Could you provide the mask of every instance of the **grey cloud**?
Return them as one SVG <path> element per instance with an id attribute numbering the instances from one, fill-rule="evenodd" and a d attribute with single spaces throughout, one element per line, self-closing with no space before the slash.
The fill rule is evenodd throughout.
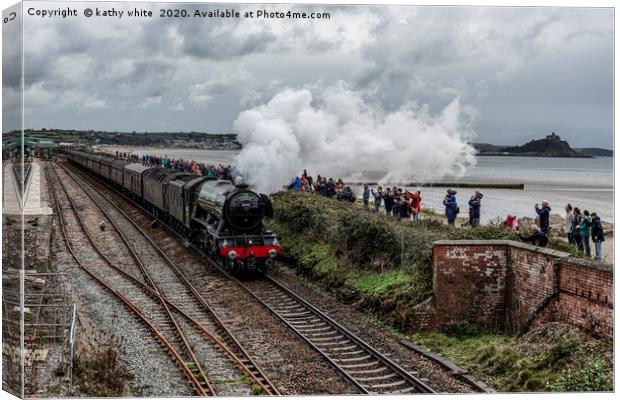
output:
<path id="1" fill-rule="evenodd" d="M 259 8 L 330 11 L 333 17 L 328 21 L 257 20 L 253 21 L 155 19 L 143 22 L 102 21 L 95 28 L 84 22 L 68 23 L 52 20 L 28 19 L 26 61 L 27 106 L 32 127 L 59 125 L 70 127 L 122 130 L 201 130 L 230 131 L 234 118 L 244 109 L 266 99 L 284 87 L 298 88 L 319 83 L 327 85 L 339 80 L 347 80 L 353 88 L 381 101 L 384 109 L 393 111 L 406 102 L 425 104 L 436 112 L 457 96 L 480 113 L 476 127 L 480 140 L 494 142 L 521 141 L 513 132 L 565 131 L 571 141 L 583 140 L 583 132 L 595 132 L 587 137 L 603 144 L 611 142 L 613 10 L 605 9 L 338 6 L 264 6 Z M 202 10 L 231 7 L 213 4 L 200 6 Z M 4 81 L 15 81 L 15 72 L 9 71 Z M 149 6 L 156 12 L 160 5 Z M 242 6 L 242 10 L 257 6 Z"/>

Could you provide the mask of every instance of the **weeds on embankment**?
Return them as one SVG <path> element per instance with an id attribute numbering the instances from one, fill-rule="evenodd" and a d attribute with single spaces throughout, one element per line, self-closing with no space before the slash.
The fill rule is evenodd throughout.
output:
<path id="1" fill-rule="evenodd" d="M 470 229 L 455 229 L 443 224 L 436 216 L 425 214 L 423 220 L 414 223 L 405 222 L 375 214 L 361 206 L 344 203 L 312 194 L 284 192 L 273 196 L 274 218 L 269 224 L 281 239 L 283 254 L 298 265 L 299 271 L 324 288 L 333 292 L 342 299 L 351 302 L 357 302 L 360 307 L 372 311 L 385 322 L 403 331 L 410 330 L 415 311 L 413 307 L 430 297 L 432 290 L 432 242 L 443 239 L 516 239 L 516 233 L 491 226 Z"/>
<path id="2" fill-rule="evenodd" d="M 73 373 L 74 385 L 77 391 L 78 395 L 90 397 L 117 397 L 124 396 L 125 383 L 130 377 L 129 373 L 119 364 L 116 352 L 110 348 L 96 351 L 85 356 L 76 356 L 74 360 L 74 371 Z"/>
<path id="3" fill-rule="evenodd" d="M 567 324 L 556 322 L 543 325 L 532 330 L 521 338 L 486 333 L 472 325 L 464 322 L 447 327 L 441 332 L 419 332 L 412 335 L 411 339 L 422 347 L 443 355 L 472 372 L 500 391 L 510 392 L 535 391 L 606 391 L 613 390 L 613 345 L 608 342 L 595 339 Z"/>
<path id="4" fill-rule="evenodd" d="M 402 332 L 411 332 L 415 312 L 432 309 L 432 302 L 419 309 L 413 308 L 430 297 L 432 292 L 432 242 L 443 239 L 497 239 L 518 240 L 516 233 L 501 228 L 495 225 L 476 228 L 456 229 L 446 226 L 437 214 L 423 213 L 423 220 L 415 223 L 403 222 L 377 215 L 359 205 L 343 203 L 306 193 L 281 193 L 274 196 L 274 218 L 268 224 L 280 237 L 284 255 L 296 264 L 299 272 L 314 284 L 348 302 L 355 302 L 359 308 L 367 310 L 379 320 Z M 519 339 L 506 335 L 485 333 L 468 322 L 447 327 L 443 332 L 415 333 L 412 340 L 455 361 L 500 391 L 569 391 L 610 390 L 612 386 L 612 344 L 594 339 L 565 324 L 553 323 L 534 329 Z"/>

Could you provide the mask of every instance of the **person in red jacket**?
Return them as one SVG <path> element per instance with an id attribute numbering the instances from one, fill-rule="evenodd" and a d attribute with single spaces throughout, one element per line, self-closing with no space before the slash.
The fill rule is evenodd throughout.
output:
<path id="1" fill-rule="evenodd" d="M 406 197 L 410 200 L 409 204 L 410 212 L 412 216 L 412 221 L 416 221 L 420 219 L 421 204 L 421 193 L 419 190 L 415 193 L 407 192 Z"/>

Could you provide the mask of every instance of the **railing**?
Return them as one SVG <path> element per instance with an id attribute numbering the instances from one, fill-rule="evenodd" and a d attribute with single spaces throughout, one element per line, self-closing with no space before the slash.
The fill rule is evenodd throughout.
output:
<path id="1" fill-rule="evenodd" d="M 16 269 L 3 269 L 3 285 L 2 300 L 3 314 L 2 318 L 3 338 L 18 341 L 23 331 L 26 353 L 27 365 L 31 365 L 36 362 L 35 349 L 61 348 L 62 352 L 62 358 L 59 368 L 69 373 L 72 379 L 73 359 L 77 326 L 75 306 L 72 302 L 71 285 L 71 275 L 63 272 L 34 272 L 27 271 L 24 275 L 24 294 L 20 293 L 18 281 L 20 275 Z M 24 371 L 26 380 L 31 378 L 35 370 L 32 366 Z M 21 299 L 23 295 L 23 308 L 21 308 Z"/>

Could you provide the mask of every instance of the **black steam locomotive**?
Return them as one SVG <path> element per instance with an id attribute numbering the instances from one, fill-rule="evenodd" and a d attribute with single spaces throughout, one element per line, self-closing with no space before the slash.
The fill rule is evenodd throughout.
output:
<path id="1" fill-rule="evenodd" d="M 139 202 L 159 220 L 164 222 L 233 273 L 253 270 L 264 271 L 270 267 L 281 250 L 276 236 L 263 225 L 263 217 L 272 217 L 272 207 L 270 199 L 265 195 L 256 193 L 243 184 L 236 185 L 230 181 L 201 176 L 162 167 L 151 167 L 114 157 L 72 150 L 67 150 L 66 155 L 67 159 L 95 174 Z"/>

